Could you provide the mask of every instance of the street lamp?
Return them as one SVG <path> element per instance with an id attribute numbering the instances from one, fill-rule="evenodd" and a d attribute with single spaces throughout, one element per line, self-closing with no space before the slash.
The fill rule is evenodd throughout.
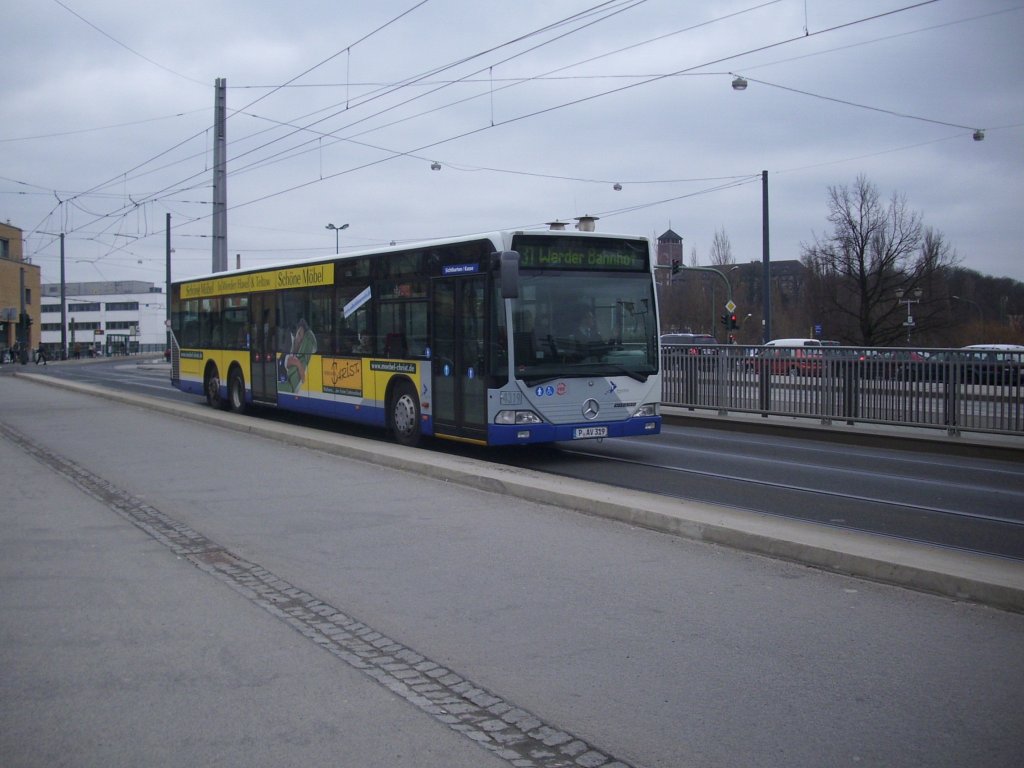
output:
<path id="1" fill-rule="evenodd" d="M 983 334 L 984 331 L 984 316 L 982 308 L 979 303 L 973 300 L 961 297 L 956 295 L 952 295 L 951 298 L 955 300 L 971 304 L 977 309 L 979 322 Z"/>
<path id="2" fill-rule="evenodd" d="M 349 226 L 348 222 L 340 226 L 336 226 L 332 223 L 328 223 L 325 228 L 329 230 L 334 230 L 336 237 L 336 254 L 340 253 L 339 252 L 339 244 L 338 233 L 342 230 L 347 229 Z"/>
<path id="3" fill-rule="evenodd" d="M 762 181 L 762 261 L 763 273 L 762 280 L 763 284 L 762 291 L 762 342 L 767 344 L 771 337 L 771 284 L 769 230 L 768 183 L 768 171 L 763 169 L 761 173 Z M 740 92 L 745 91 L 748 86 L 748 81 L 740 75 L 736 75 L 731 85 L 733 90 Z M 764 390 L 764 398 L 767 398 L 767 390 Z M 975 140 L 980 140 L 976 133 Z"/>
<path id="4" fill-rule="evenodd" d="M 907 318 L 904 324 L 907 329 L 907 342 L 909 346 L 911 339 L 911 331 L 915 324 L 914 320 L 911 313 L 911 305 L 919 303 L 923 292 L 919 287 L 913 290 L 914 298 L 903 298 L 905 292 L 901 289 L 897 289 L 896 293 L 898 302 L 903 303 L 907 305 Z"/>

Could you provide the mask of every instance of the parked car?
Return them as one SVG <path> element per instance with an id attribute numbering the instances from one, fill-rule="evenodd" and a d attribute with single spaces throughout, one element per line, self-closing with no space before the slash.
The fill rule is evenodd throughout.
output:
<path id="1" fill-rule="evenodd" d="M 883 379 L 895 379 L 913 381 L 925 380 L 931 377 L 927 365 L 929 358 L 923 353 L 916 350 L 896 348 L 877 352 L 866 359 L 864 367 L 869 377 Z"/>
<path id="2" fill-rule="evenodd" d="M 981 344 L 965 346 L 959 353 L 964 364 L 964 379 L 967 383 L 990 384 L 1019 386 L 1021 384 L 1022 368 L 1024 361 L 1024 346 L 1004 344 Z"/>
<path id="3" fill-rule="evenodd" d="M 962 384 L 986 384 L 1020 386 L 1024 375 L 1024 346 L 999 344 L 983 344 L 964 347 L 960 349 L 937 352 L 930 356 L 927 364 L 923 366 L 924 373 L 921 378 L 937 381 L 954 380 Z"/>

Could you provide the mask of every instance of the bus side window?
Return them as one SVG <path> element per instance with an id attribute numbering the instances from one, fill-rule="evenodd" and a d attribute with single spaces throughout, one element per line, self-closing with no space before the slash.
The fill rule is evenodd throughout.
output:
<path id="1" fill-rule="evenodd" d="M 179 343 L 183 347 L 194 347 L 199 345 L 199 323 L 197 319 L 189 319 L 184 323 Z"/>
<path id="2" fill-rule="evenodd" d="M 417 357 L 425 355 L 429 340 L 428 329 L 428 306 L 426 301 L 416 301 L 407 305 L 405 330 L 408 341 L 407 355 Z"/>
<path id="3" fill-rule="evenodd" d="M 378 341 L 383 343 L 383 354 L 392 357 L 420 356 L 424 354 L 428 338 L 427 315 L 427 304 L 426 300 L 400 298 L 400 299 L 381 302 L 378 308 Z"/>

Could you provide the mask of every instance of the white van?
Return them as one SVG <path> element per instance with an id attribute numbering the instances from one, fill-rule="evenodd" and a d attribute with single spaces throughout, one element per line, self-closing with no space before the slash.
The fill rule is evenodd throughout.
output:
<path id="1" fill-rule="evenodd" d="M 770 347 L 821 347 L 822 343 L 819 340 L 810 338 L 785 338 L 783 339 L 776 339 L 768 342 L 763 346 Z"/>

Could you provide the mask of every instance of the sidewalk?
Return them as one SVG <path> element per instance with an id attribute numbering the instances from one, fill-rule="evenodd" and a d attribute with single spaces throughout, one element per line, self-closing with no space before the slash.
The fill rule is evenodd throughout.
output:
<path id="1" fill-rule="evenodd" d="M 440 729 L 402 701 L 245 600 L 120 517 L 109 506 L 84 494 L 0 435 L 0 461 L 7 477 L 23 481 L 5 483 L 0 511 L 0 616 L 0 752 L 4 768 L 34 768 L 46 766 L 250 766 L 254 768 L 339 764 L 416 768 L 428 764 L 472 768 L 504 765 L 447 729 Z"/>

